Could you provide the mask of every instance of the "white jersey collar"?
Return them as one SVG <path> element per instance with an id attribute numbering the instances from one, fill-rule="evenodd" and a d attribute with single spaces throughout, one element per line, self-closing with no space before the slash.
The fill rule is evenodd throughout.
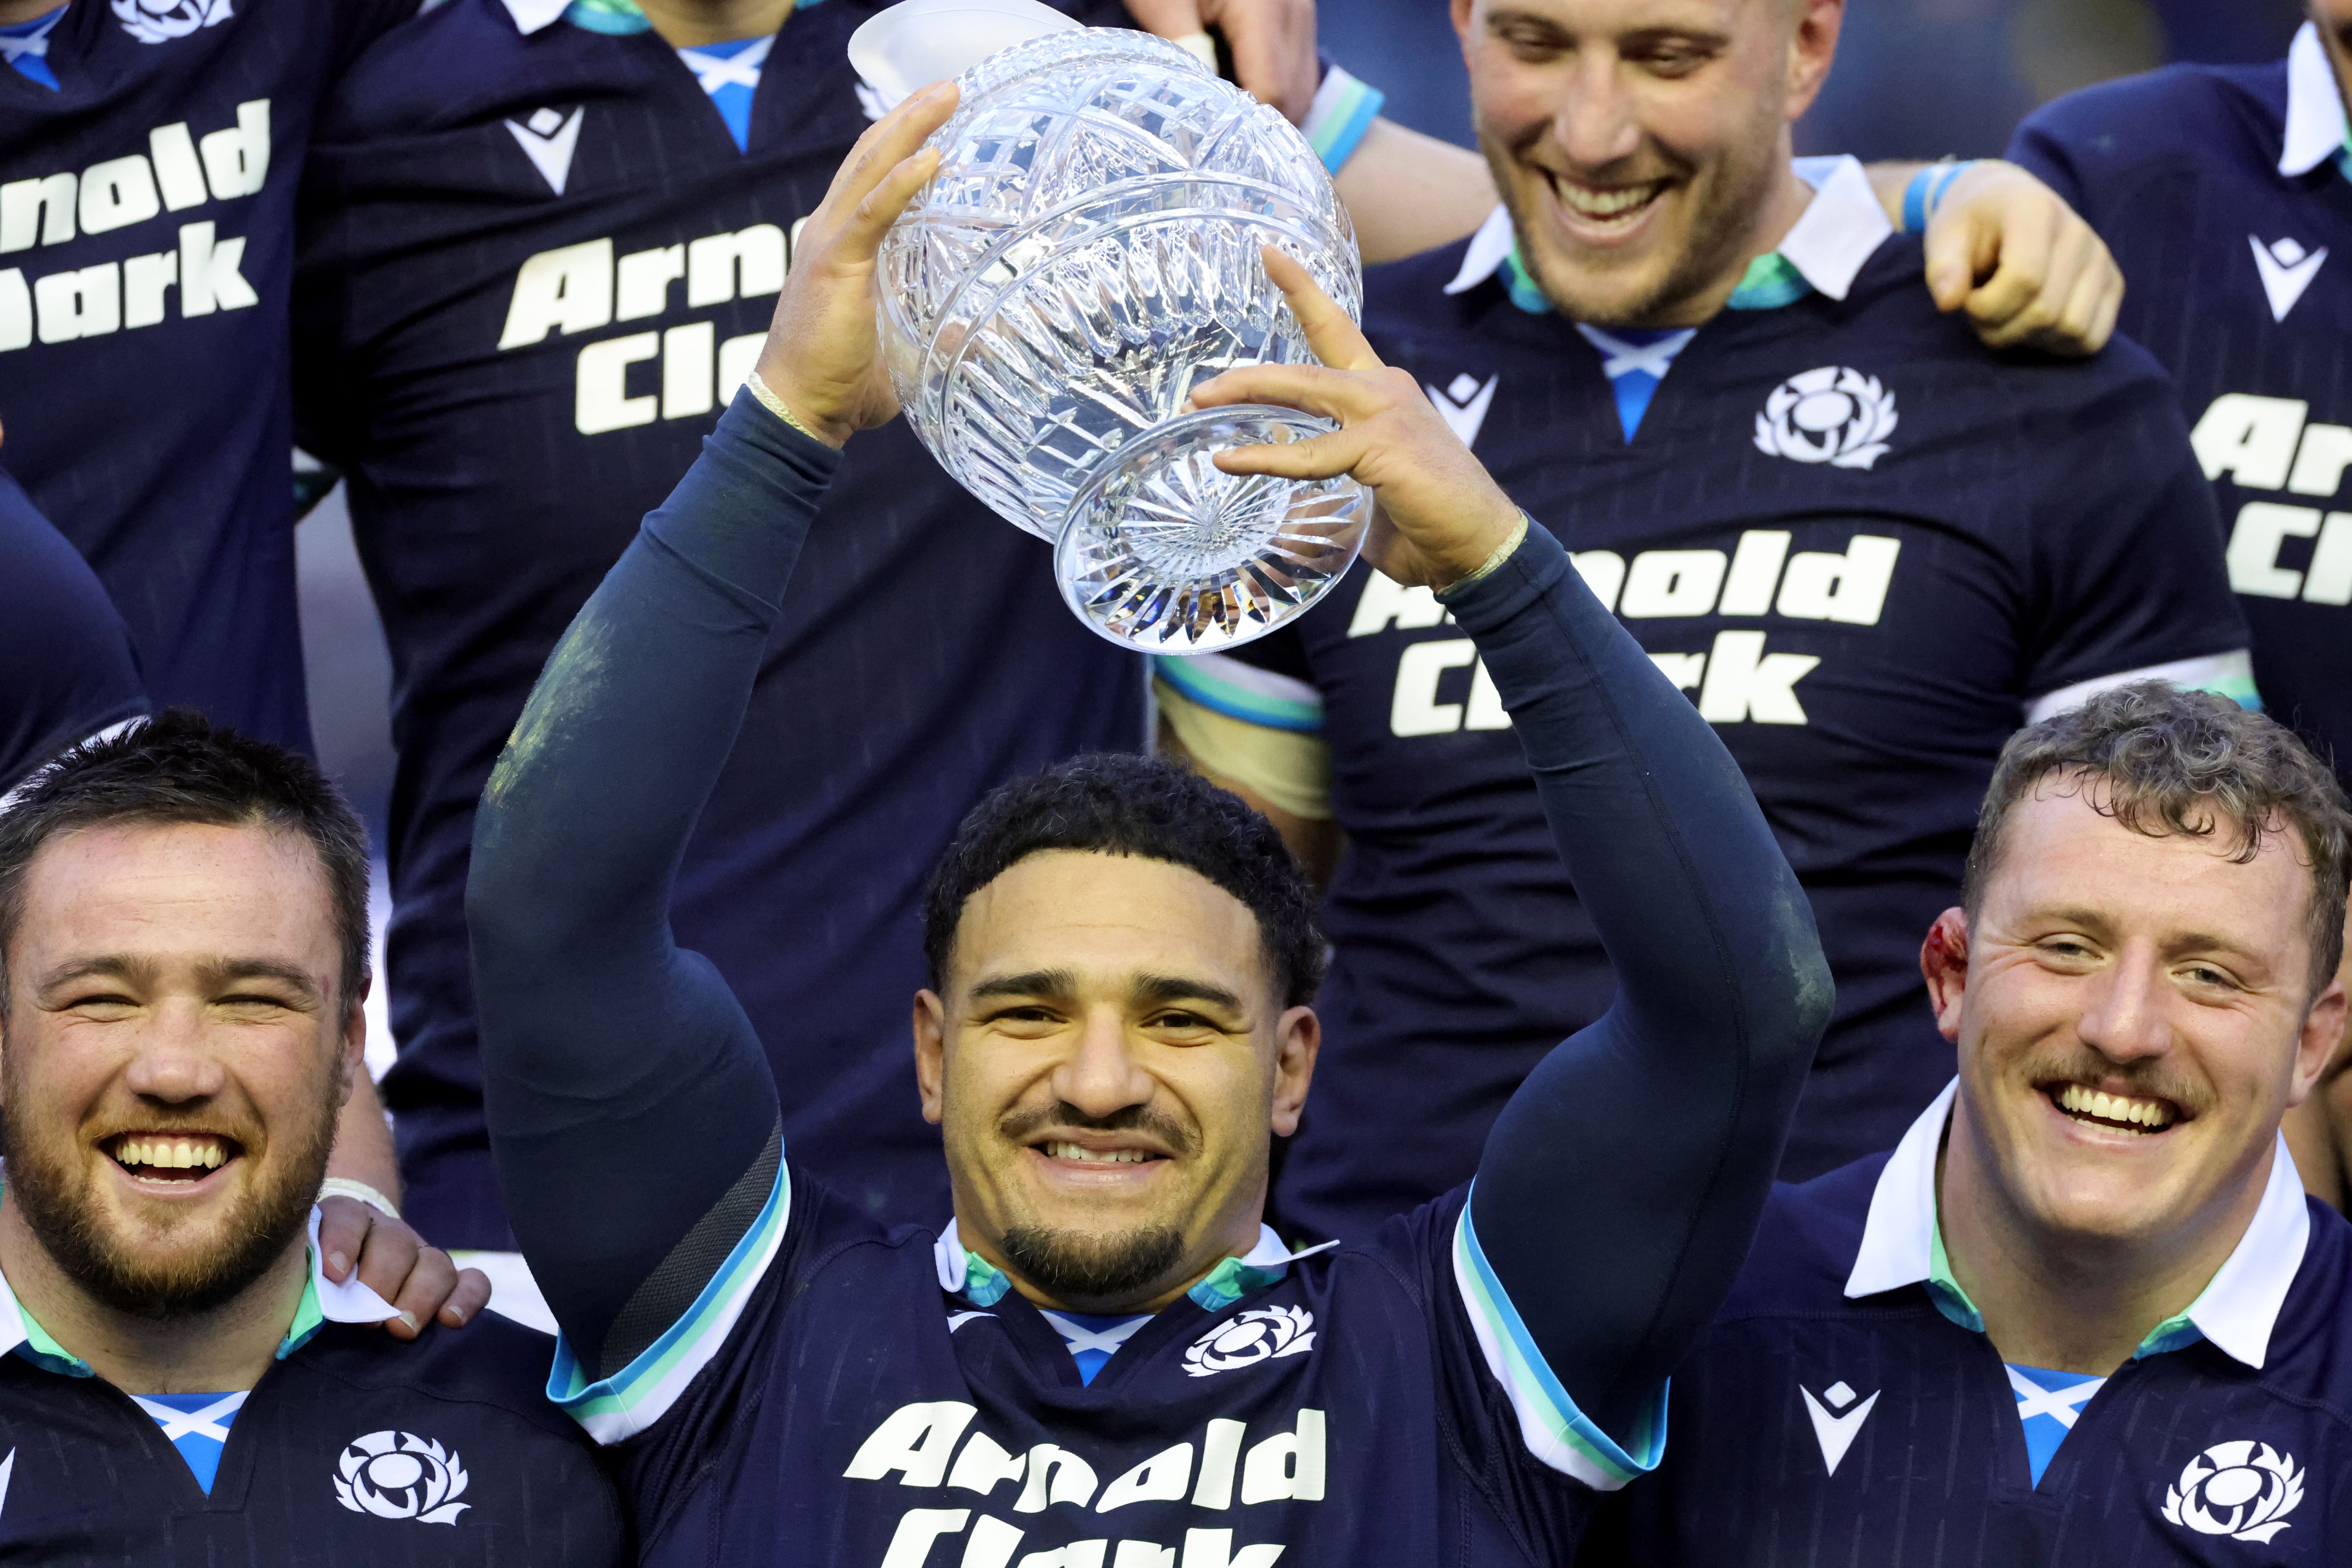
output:
<path id="1" fill-rule="evenodd" d="M 2183 1316 L 2206 1339 L 2234 1359 L 2259 1371 L 2266 1358 L 2268 1342 L 2308 1245 L 2309 1217 L 2300 1180 L 2283 1137 L 2277 1139 L 2262 1203 L 2236 1247 Z M 1854 1299 L 1928 1281 L 1937 1219 L 1936 1180 L 1937 1155 L 1958 1088 L 1956 1079 L 1906 1131 L 1875 1184 L 1862 1242 L 1843 1293 Z"/>
<path id="2" fill-rule="evenodd" d="M 1815 194 L 1777 249 L 1814 289 L 1832 299 L 1844 300 L 1864 264 L 1895 231 L 1857 158 L 1848 155 L 1793 159 L 1792 170 Z M 1493 277 L 1512 251 L 1516 233 L 1507 208 L 1498 205 L 1470 241 L 1461 268 L 1444 291 L 1449 295 L 1463 293 Z"/>
<path id="3" fill-rule="evenodd" d="M 502 0 L 520 33 L 529 36 L 560 20 L 569 7 L 572 0 Z"/>
<path id="4" fill-rule="evenodd" d="M 2277 169 L 2282 174 L 2295 178 L 2307 173 L 2345 148 L 2347 130 L 2347 116 L 2336 75 L 2314 24 L 2306 21 L 2294 37 L 2287 58 L 2287 93 L 2283 148 Z"/>

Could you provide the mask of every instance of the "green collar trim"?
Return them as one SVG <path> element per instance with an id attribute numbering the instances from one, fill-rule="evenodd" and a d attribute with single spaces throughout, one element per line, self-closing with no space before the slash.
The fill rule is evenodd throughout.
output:
<path id="1" fill-rule="evenodd" d="M 1754 258 L 1725 305 L 1729 310 L 1759 310 L 1777 309 L 1794 302 L 1815 291 L 1795 265 L 1778 250 Z M 1501 274 L 1513 305 L 1530 315 L 1552 313 L 1553 306 L 1533 277 L 1515 243 L 1501 265 Z"/>
<path id="2" fill-rule="evenodd" d="M 1953 1277 L 1941 1235 L 1939 1214 L 1931 1231 L 1929 1273 L 1926 1284 L 1931 1300 L 1944 1317 L 1971 1333 L 1985 1333 L 1981 1312 Z M 2205 1338 L 2189 1316 L 2195 1307 L 2191 1307 L 2160 1323 L 2147 1333 L 2133 1353 L 2134 1361 L 2181 1349 Z"/>
<path id="3" fill-rule="evenodd" d="M 1289 1259 L 1271 1265 L 1252 1264 L 1239 1258 L 1225 1257 L 1186 1295 L 1205 1311 L 1218 1312 L 1253 1292 L 1277 1282 L 1286 1275 Z M 967 1247 L 964 1251 L 965 1280 L 962 1293 L 976 1308 L 992 1308 L 1001 1301 L 1011 1289 L 1010 1278 Z"/>
<path id="4" fill-rule="evenodd" d="M 89 1363 L 63 1348 L 8 1289 L 7 1293 L 22 1326 L 24 1337 L 14 1352 L 46 1371 L 61 1375 L 84 1378 L 95 1376 Z M 281 1362 L 303 1347 L 327 1321 L 318 1292 L 314 1256 L 293 1319 L 274 1356 Z M 4 1280 L 0 1280 L 0 1289 L 6 1289 Z"/>
<path id="5" fill-rule="evenodd" d="M 1786 256 L 1776 250 L 1753 258 L 1737 288 L 1726 301 L 1726 309 L 1738 310 L 1765 310 L 1781 308 L 1814 292 L 1813 287 Z"/>
<path id="6" fill-rule="evenodd" d="M 565 21 L 584 30 L 609 36 L 625 36 L 651 30 L 651 24 L 635 0 L 573 0 L 564 14 Z"/>

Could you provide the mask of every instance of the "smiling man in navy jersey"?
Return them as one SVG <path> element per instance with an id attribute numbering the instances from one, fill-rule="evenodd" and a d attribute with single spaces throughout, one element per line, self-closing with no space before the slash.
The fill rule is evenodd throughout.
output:
<path id="1" fill-rule="evenodd" d="M 1324 367 L 1257 367 L 1197 388 L 1202 404 L 1280 401 L 1334 419 L 1325 440 L 1219 455 L 1234 471 L 1353 473 L 1377 490 L 1389 523 L 1368 547 L 1386 571 L 1441 593 L 1488 658 L 1622 982 L 1617 1006 L 1546 1061 L 1490 1142 L 1477 1181 L 1357 1249 L 1295 1255 L 1262 1225 L 1270 1137 L 1294 1125 L 1315 1069 L 1320 942 L 1310 892 L 1271 825 L 1181 768 L 1129 755 L 1081 758 L 1001 787 L 967 816 L 929 883 L 913 1065 L 926 1113 L 942 1124 L 956 1209 L 948 1227 L 884 1229 L 798 1164 L 761 1039 L 719 972 L 676 943 L 668 914 L 680 853 L 735 742 L 805 540 L 861 520 L 816 515 L 845 445 L 897 413 L 875 338 L 876 251 L 890 222 L 938 163 L 921 143 L 955 101 L 947 87 L 919 94 L 868 133 L 811 220 L 751 383 L 558 646 L 483 799 L 468 896 L 494 1137 L 518 1232 L 566 1334 L 550 1389 L 614 1455 L 648 1563 L 993 1568 L 1426 1568 L 1563 1561 L 1598 1495 L 1656 1462 L 1663 1379 L 1743 1253 L 1829 996 L 1796 884 L 1721 744 L 1579 583 L 1560 545 L 1505 498 L 1421 396 L 1286 257 L 1264 253 Z"/>
<path id="2" fill-rule="evenodd" d="M 304 446 L 349 469 L 353 522 L 399 673 L 393 730 L 400 755 L 389 847 L 394 909 L 386 948 L 400 1058 L 384 1083 L 401 1138 L 409 1211 L 435 1238 L 478 1249 L 513 1247 L 488 1153 L 461 905 L 474 802 L 557 636 L 692 457 L 751 363 L 806 216 L 876 105 L 845 55 L 874 0 L 744 5 L 612 0 L 448 0 L 362 61 L 327 110 L 311 165 L 299 342 Z M 906 1087 L 898 996 L 919 982 L 921 880 L 961 814 L 995 783 L 1066 755 L 1145 744 L 1141 667 L 1076 624 L 1057 597 L 1045 549 L 971 500 L 899 426 L 860 443 L 825 505 L 858 526 L 818 531 L 766 661 L 746 731 L 688 852 L 677 919 L 735 985 L 795 1093 L 789 1129 L 797 1155 L 875 1215 L 936 1222 L 948 1202 L 937 1146 Z M 1376 121 L 1378 97 L 1335 69 L 1318 81 L 1309 5 L 1288 109 L 1354 191 L 1350 150 L 1477 172 L 1476 160 Z M 1373 190 L 1391 200 L 1391 253 L 1426 242 L 1419 184 L 1391 179 Z M 1214 7 L 1244 58 L 1246 3 Z M 1095 24 L 1126 19 L 1118 0 L 1068 7 Z"/>
<path id="3" fill-rule="evenodd" d="M 2283 62 L 2259 67 L 2181 66 L 2077 92 L 2047 106 L 2021 125 L 2010 153 L 2063 192 L 2109 243 L 2131 279 L 2121 321 L 2173 373 L 2227 533 L 2230 577 L 2252 631 L 2255 674 L 2268 710 L 2311 740 L 2344 777 L 2352 777 L 2352 511 L 2337 510 L 2352 446 L 2352 174 L 2343 84 L 2352 74 L 2352 4 L 2318 0 Z M 2326 1088 L 2289 1118 L 2289 1130 L 2306 1184 L 2341 1210 L 2352 1194 L 2352 1048 L 2347 1049 Z"/>
<path id="4" fill-rule="evenodd" d="M 1852 160 L 1791 161 L 1790 130 L 1829 68 L 1842 13 L 1836 0 L 1460 0 L 1456 7 L 1484 146 L 1508 204 L 1471 240 L 1368 275 L 1365 328 L 1385 359 L 1410 371 L 1516 499 L 1553 521 L 1585 576 L 1738 760 L 1813 901 L 1839 1001 L 1790 1139 L 1785 1173 L 1810 1176 L 1891 1142 L 1949 1077 L 1907 937 L 1950 901 L 1977 803 L 2002 742 L 2025 721 L 2146 672 L 2246 692 L 2245 632 L 2227 588 L 2209 494 L 2161 373 L 2126 342 L 2084 361 L 1990 352 L 1922 288 L 1919 244 L 1895 231 Z M 1225 657 L 1159 662 L 1170 728 L 1203 767 L 1283 813 L 1303 846 L 1345 833 L 1325 913 L 1336 956 L 1323 1001 L 1336 1074 L 1286 1155 L 1276 1210 L 1297 1235 L 1355 1237 L 1469 1175 L 1495 1116 L 1552 1039 L 1604 1010 L 1614 983 L 1549 836 L 1479 652 L 1431 597 L 1370 571 L 1285 631 Z"/>
<path id="5" fill-rule="evenodd" d="M 2280 724 L 2210 696 L 2147 684 L 2108 692 L 2012 740 L 1986 796 L 1960 906 L 1938 916 L 1920 952 L 1942 1032 L 1958 1047 L 1959 1076 L 1892 1149 L 1807 1184 L 1776 1188 L 1739 1287 L 1674 1382 L 1670 1461 L 1628 1491 L 1580 1561 L 1654 1568 L 1804 1563 L 1934 1563 L 1959 1568 L 2341 1563 L 2352 1525 L 2352 1226 L 2302 1191 L 2279 1122 L 2315 1085 L 2344 1027 L 2345 989 L 2336 977 L 2352 818 L 2332 773 Z"/>
<path id="6" fill-rule="evenodd" d="M 310 761 L 175 710 L 71 749 L 22 786 L 0 818 L 0 1123 L 7 1152 L 0 1238 L 0 1558 L 123 1567 L 179 1560 L 217 1565 L 560 1564 L 617 1568 L 627 1539 L 596 1458 L 537 1389 L 551 1348 L 543 1337 L 503 1321 L 425 1329 L 420 1344 L 402 1345 L 376 1331 L 396 1305 L 341 1268 L 316 1200 L 342 1102 L 360 1076 L 367 976 L 367 852 L 362 827 Z"/>
<path id="7" fill-rule="evenodd" d="M 254 736 L 307 750 L 310 742 L 295 595 L 286 310 L 293 259 L 295 193 L 314 106 L 345 63 L 415 7 L 410 0 L 0 0 L 0 416 L 8 426 L 8 464 L 37 504 L 89 560 L 121 611 L 155 700 L 193 706 Z"/>

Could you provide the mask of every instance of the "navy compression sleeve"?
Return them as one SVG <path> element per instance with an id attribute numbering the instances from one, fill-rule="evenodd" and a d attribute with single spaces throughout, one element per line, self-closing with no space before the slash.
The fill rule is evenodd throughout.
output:
<path id="1" fill-rule="evenodd" d="M 1496 1122 L 1481 1159 L 1469 1212 L 1484 1255 L 1555 1375 L 1583 1414 L 1614 1436 L 1627 1432 L 1720 1303 L 1742 1263 L 1818 1038 L 1829 1017 L 1832 990 L 1806 900 L 1737 766 L 1705 720 L 1584 586 L 1558 541 L 1532 525 L 1526 543 L 1493 574 L 1450 593 L 1446 605 L 1474 638 L 1519 735 L 1568 873 L 1611 958 L 1619 992 L 1608 1014 L 1557 1047 L 1522 1084 Z"/>
<path id="2" fill-rule="evenodd" d="M 584 606 L 551 656 L 485 793 L 477 821 L 467 896 L 490 1133 L 516 1235 L 575 1354 L 595 1377 L 619 1371 L 684 1311 L 758 1213 L 781 1156 L 777 1096 L 759 1038 L 730 988 L 708 960 L 675 946 L 668 921 L 673 879 L 703 805 L 734 744 L 786 583 L 838 455 L 778 421 L 746 393 L 739 395 L 693 467 Z"/>

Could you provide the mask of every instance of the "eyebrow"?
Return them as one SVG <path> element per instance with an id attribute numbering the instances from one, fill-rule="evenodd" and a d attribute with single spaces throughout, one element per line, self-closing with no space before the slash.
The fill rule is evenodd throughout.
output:
<path id="1" fill-rule="evenodd" d="M 268 979 L 285 984 L 307 1002 L 319 1002 L 323 994 L 309 973 L 298 966 L 266 958 L 209 960 L 198 964 L 198 981 L 208 990 L 216 990 L 243 980 Z M 79 980 L 100 977 L 120 978 L 142 988 L 155 984 L 159 969 L 152 960 L 123 954 L 100 954 L 68 961 L 37 979 L 36 993 L 45 994 Z"/>
<path id="2" fill-rule="evenodd" d="M 1228 988 L 1205 980 L 1185 976 L 1147 973 L 1137 977 L 1129 988 L 1129 1000 L 1138 1005 L 1195 1001 L 1237 1012 L 1244 1010 L 1241 997 Z M 976 984 L 970 994 L 971 1001 L 1031 997 L 1071 997 L 1081 989 L 1076 973 L 1067 969 L 1048 969 L 996 977 Z"/>
<path id="3" fill-rule="evenodd" d="M 1238 1013 L 1244 1010 L 1242 999 L 1229 989 L 1207 981 L 1182 976 L 1147 974 L 1138 977 L 1130 989 L 1130 999 L 1139 1005 L 1173 1003 L 1183 1001 L 1202 1002 Z"/>

